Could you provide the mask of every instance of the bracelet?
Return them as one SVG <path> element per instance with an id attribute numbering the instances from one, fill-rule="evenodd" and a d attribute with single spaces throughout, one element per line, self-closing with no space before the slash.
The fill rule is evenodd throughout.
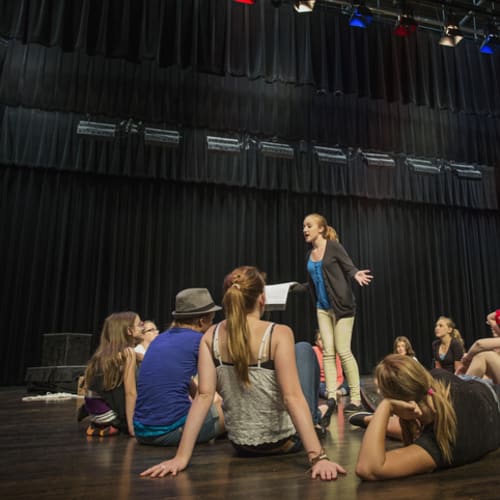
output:
<path id="1" fill-rule="evenodd" d="M 322 448 L 317 456 L 310 458 L 309 461 L 311 468 L 318 462 L 322 460 L 329 460 L 328 456 L 326 454 L 325 450 Z"/>

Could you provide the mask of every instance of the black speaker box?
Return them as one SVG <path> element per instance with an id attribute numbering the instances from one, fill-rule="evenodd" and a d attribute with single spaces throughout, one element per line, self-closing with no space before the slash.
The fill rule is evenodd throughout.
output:
<path id="1" fill-rule="evenodd" d="M 86 365 L 90 357 L 91 342 L 92 334 L 74 333 L 48 333 L 43 335 L 42 360 L 42 366 L 61 366 Z"/>

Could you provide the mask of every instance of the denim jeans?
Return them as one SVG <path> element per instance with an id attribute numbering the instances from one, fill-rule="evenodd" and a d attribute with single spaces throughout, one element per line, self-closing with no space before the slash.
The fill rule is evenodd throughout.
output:
<path id="1" fill-rule="evenodd" d="M 295 352 L 299 378 L 302 390 L 309 407 L 309 409 L 315 424 L 319 422 L 321 417 L 318 407 L 318 397 L 320 381 L 320 370 L 317 358 L 311 346 L 308 342 L 300 342 L 295 344 Z"/>

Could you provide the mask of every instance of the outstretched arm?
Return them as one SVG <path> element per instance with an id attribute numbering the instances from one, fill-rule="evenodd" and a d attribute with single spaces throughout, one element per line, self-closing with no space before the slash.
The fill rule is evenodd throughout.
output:
<path id="1" fill-rule="evenodd" d="M 367 270 L 361 270 L 356 273 L 354 277 L 360 286 L 369 285 L 373 278 L 373 275 L 372 275 L 370 270 L 366 269 Z"/>
<path id="2" fill-rule="evenodd" d="M 189 463 L 199 433 L 213 400 L 216 386 L 216 373 L 215 368 L 207 342 L 206 343 L 207 334 L 206 333 L 200 344 L 199 358 L 198 363 L 198 390 L 189 411 L 186 423 L 183 431 L 181 440 L 175 457 L 160 463 L 142 472 L 140 476 L 164 477 L 170 473 L 175 476 L 179 472 L 185 469 Z"/>
<path id="3" fill-rule="evenodd" d="M 400 418 L 415 419 L 421 415 L 421 410 L 415 402 L 407 402 L 384 399 L 378 407 L 366 430 L 361 446 L 356 467 L 356 474 L 361 478 L 367 480 L 379 480 L 413 475 L 431 471 L 436 468 L 436 464 L 430 455 L 420 446 L 413 444 L 397 449 L 386 451 L 385 446 L 386 432 L 391 414 L 396 413 Z"/>
<path id="4" fill-rule="evenodd" d="M 273 334 L 273 339 L 276 343 L 274 358 L 277 378 L 283 397 L 284 403 L 307 452 L 309 460 L 312 465 L 311 470 L 312 479 L 318 477 L 324 480 L 336 479 L 339 473 L 346 474 L 345 469 L 339 465 L 328 460 L 315 432 L 311 415 L 300 385 L 295 358 L 295 347 L 293 333 L 291 329 L 283 325 L 277 325 Z"/>

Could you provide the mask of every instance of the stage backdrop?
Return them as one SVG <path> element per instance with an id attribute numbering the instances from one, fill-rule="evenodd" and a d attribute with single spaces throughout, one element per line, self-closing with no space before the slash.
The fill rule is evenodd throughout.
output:
<path id="1" fill-rule="evenodd" d="M 438 46 L 437 34 L 420 31 L 412 39 L 394 39 L 388 27 L 377 25 L 366 31 L 348 29 L 346 18 L 328 9 L 315 9 L 312 16 L 296 16 L 288 4 L 277 9 L 262 1 L 253 11 L 228 1 L 110 2 L 33 2 L 26 0 L 0 3 L 0 228 L 0 316 L 2 320 L 1 384 L 22 384 L 27 367 L 40 365 L 43 332 L 92 332 L 96 343 L 103 320 L 112 311 L 130 309 L 167 326 L 178 289 L 206 285 L 220 303 L 223 276 L 238 264 L 254 264 L 267 272 L 269 282 L 305 281 L 305 244 L 302 237 L 302 221 L 307 212 L 321 212 L 330 220 L 357 266 L 372 269 L 375 279 L 369 288 L 354 288 L 359 306 L 352 345 L 364 374 L 391 348 L 397 334 L 410 337 L 423 364 L 430 365 L 434 322 L 441 313 L 454 318 L 469 346 L 474 338 L 488 334 L 483 317 L 500 303 L 500 222 L 494 176 L 499 164 L 499 56 L 480 56 L 476 44 L 466 40 L 454 50 Z M 306 293 L 291 294 L 286 312 L 271 316 L 293 326 L 297 340 L 312 339 L 316 326 L 312 304 Z M 435 176 L 412 173 L 404 162 L 408 155 L 476 164 L 483 179 L 460 179 L 447 169 Z M 108 141 L 78 136 L 75 131 L 81 118 L 117 123 L 118 137 Z M 180 145 L 168 148 L 144 144 L 144 125 L 179 130 Z M 262 139 L 284 141 L 292 146 L 294 159 L 264 157 L 258 145 Z M 235 154 L 207 151 L 207 135 L 233 137 L 243 145 Z M 316 145 L 343 146 L 347 161 L 320 163 L 312 148 Z M 391 153 L 394 167 L 368 165 L 358 149 Z M 138 125 L 135 134 L 122 123 Z"/>

